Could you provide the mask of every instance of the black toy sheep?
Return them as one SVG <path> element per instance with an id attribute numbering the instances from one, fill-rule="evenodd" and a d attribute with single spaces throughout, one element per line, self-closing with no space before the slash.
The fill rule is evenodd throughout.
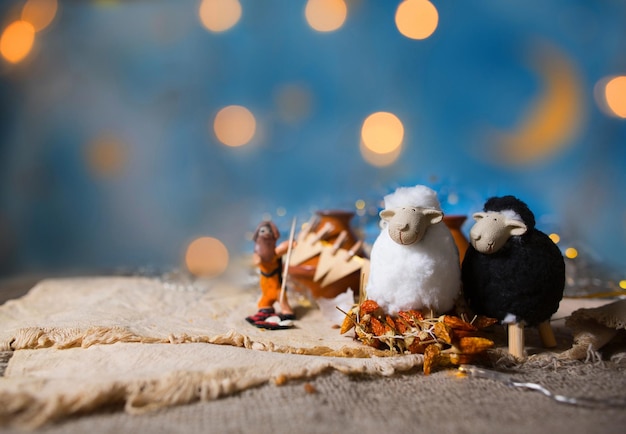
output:
<path id="1" fill-rule="evenodd" d="M 476 222 L 470 232 L 470 243 L 462 265 L 462 277 L 464 296 L 474 313 L 485 315 L 509 324 L 509 352 L 518 357 L 523 357 L 523 325 L 538 326 L 545 346 L 556 346 L 549 322 L 550 317 L 557 311 L 563 295 L 565 280 L 565 264 L 560 250 L 546 234 L 536 229 L 534 215 L 525 203 L 513 196 L 491 197 L 486 201 L 483 211 L 472 215 Z"/>

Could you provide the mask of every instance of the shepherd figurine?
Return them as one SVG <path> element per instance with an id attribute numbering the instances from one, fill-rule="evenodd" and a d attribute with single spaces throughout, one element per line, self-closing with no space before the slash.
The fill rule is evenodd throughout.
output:
<path id="1" fill-rule="evenodd" d="M 288 301 L 287 295 L 284 289 L 283 263 L 282 256 L 288 253 L 291 240 L 283 242 L 277 246 L 277 241 L 280 236 L 278 229 L 272 221 L 263 221 L 258 226 L 253 237 L 255 244 L 253 259 L 254 263 L 259 269 L 260 274 L 259 281 L 261 296 L 258 302 L 258 312 L 254 315 L 247 317 L 247 321 L 256 327 L 266 329 L 283 329 L 292 327 L 295 315 Z M 275 303 L 279 303 L 280 311 L 276 312 L 274 308 Z"/>

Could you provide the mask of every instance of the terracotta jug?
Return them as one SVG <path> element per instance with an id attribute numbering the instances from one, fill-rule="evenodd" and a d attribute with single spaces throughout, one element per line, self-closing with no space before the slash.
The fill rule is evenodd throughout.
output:
<path id="1" fill-rule="evenodd" d="M 450 230 L 454 240 L 459 252 L 460 262 L 462 263 L 467 249 L 469 245 L 469 243 L 467 239 L 461 230 L 462 225 L 466 221 L 467 217 L 464 215 L 444 215 L 444 222 Z"/>
<path id="2" fill-rule="evenodd" d="M 289 266 L 289 277 L 296 286 L 295 290 L 309 291 L 314 298 L 333 298 L 351 288 L 356 295 L 359 291 L 360 281 L 360 271 L 356 271 L 328 285 L 321 287 L 321 279 L 317 282 L 313 281 L 316 267 L 319 260 L 319 254 L 297 265 Z M 353 212 L 341 210 L 322 210 L 315 212 L 319 219 L 315 229 L 323 227 L 327 223 L 332 224 L 332 229 L 323 239 L 332 245 L 343 230 L 347 231 L 347 236 L 341 247 L 342 248 L 348 250 L 353 247 L 358 240 L 351 227 L 350 222 L 354 215 Z M 363 257 L 363 252 L 360 248 L 356 255 Z"/>

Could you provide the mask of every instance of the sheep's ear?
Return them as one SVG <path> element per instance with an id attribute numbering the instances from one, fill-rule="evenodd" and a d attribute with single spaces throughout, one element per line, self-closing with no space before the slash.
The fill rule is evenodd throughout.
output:
<path id="1" fill-rule="evenodd" d="M 423 215 L 427 217 L 429 221 L 430 224 L 433 225 L 438 223 L 442 221 L 443 217 L 443 212 L 433 209 L 423 209 L 422 211 Z"/>
<path id="2" fill-rule="evenodd" d="M 476 222 L 477 221 L 485 217 L 486 215 L 486 213 L 484 212 L 477 212 L 473 214 L 473 218 Z"/>
<path id="3" fill-rule="evenodd" d="M 509 230 L 511 236 L 518 236 L 522 235 L 527 232 L 527 226 L 522 222 L 518 220 L 511 219 L 507 219 L 506 222 L 506 226 Z"/>
<path id="4" fill-rule="evenodd" d="M 388 221 L 392 219 L 395 214 L 395 211 L 387 209 L 383 209 L 379 214 L 379 215 L 383 220 Z"/>

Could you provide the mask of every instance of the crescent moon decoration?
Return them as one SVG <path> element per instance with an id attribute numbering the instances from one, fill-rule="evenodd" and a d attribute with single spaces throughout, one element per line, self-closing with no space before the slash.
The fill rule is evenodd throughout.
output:
<path id="1" fill-rule="evenodd" d="M 565 54 L 555 49 L 543 51 L 530 62 L 543 82 L 543 90 L 529 106 L 516 127 L 511 132 L 497 134 L 495 156 L 499 162 L 509 165 L 522 165 L 534 163 L 552 157 L 567 148 L 577 136 L 585 119 L 583 87 L 575 66 Z"/>

